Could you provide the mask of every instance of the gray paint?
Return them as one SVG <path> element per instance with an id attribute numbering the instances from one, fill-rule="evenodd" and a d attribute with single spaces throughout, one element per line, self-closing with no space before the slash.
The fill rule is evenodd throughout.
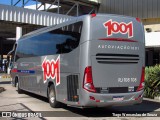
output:
<path id="1" fill-rule="evenodd" d="M 120 14 L 129 16 L 138 17 L 142 19 L 153 18 L 159 18 L 160 16 L 160 0 L 101 0 L 100 9 L 99 8 L 99 13 L 105 13 Z"/>

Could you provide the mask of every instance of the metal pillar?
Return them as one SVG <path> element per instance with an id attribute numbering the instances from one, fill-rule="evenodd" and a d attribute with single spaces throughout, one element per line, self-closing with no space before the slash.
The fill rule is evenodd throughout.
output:
<path id="1" fill-rule="evenodd" d="M 59 11 L 60 6 L 59 8 L 60 2 L 60 0 L 57 0 L 58 3 L 57 7 L 58 5 L 57 12 L 59 15 L 60 9 Z"/>
<path id="2" fill-rule="evenodd" d="M 79 4 L 77 2 L 77 18 L 79 15 Z"/>
<path id="3" fill-rule="evenodd" d="M 38 0 L 36 0 L 36 10 L 39 10 L 37 9 L 38 7 Z"/>
<path id="4" fill-rule="evenodd" d="M 53 5 L 55 4 L 57 0 L 56 0 L 50 4 L 50 6 L 45 10 L 48 11 L 52 6 Z"/>
<path id="5" fill-rule="evenodd" d="M 71 12 L 76 5 L 75 3 L 66 14 L 67 15 Z"/>
<path id="6" fill-rule="evenodd" d="M 20 0 L 19 0 L 13 5 L 15 6 L 20 2 L 22 1 Z"/>
<path id="7" fill-rule="evenodd" d="M 22 27 L 16 27 L 16 40 L 18 40 L 22 35 Z"/>

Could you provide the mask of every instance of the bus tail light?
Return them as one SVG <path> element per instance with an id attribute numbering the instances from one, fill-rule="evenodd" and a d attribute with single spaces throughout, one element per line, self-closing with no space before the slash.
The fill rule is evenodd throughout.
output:
<path id="1" fill-rule="evenodd" d="M 95 94 L 96 90 L 93 83 L 92 74 L 92 70 L 91 66 L 89 66 L 85 68 L 84 75 L 83 88 L 88 91 L 90 92 L 94 92 Z"/>
<path id="2" fill-rule="evenodd" d="M 145 67 L 142 67 L 141 79 L 140 84 L 137 89 L 137 91 L 139 91 L 143 89 L 144 89 L 145 81 L 144 83 L 145 75 Z"/>

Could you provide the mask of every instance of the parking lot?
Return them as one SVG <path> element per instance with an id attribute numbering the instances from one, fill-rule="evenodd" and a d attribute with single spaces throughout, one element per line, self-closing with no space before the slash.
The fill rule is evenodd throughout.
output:
<path id="1" fill-rule="evenodd" d="M 35 118 L 28 118 L 31 119 L 41 119 L 39 120 L 58 119 L 62 120 L 65 119 L 85 119 L 83 120 L 94 119 L 92 120 L 102 119 L 103 120 L 108 118 L 112 119 L 131 120 L 136 118 L 137 119 L 151 119 L 151 116 L 158 120 L 158 117 L 154 117 L 156 116 L 160 116 L 160 102 L 158 101 L 148 99 L 144 98 L 143 103 L 139 105 L 120 107 L 99 108 L 89 108 L 83 109 L 70 107 L 65 105 L 61 108 L 57 108 L 55 109 L 50 107 L 47 99 L 43 97 L 33 94 L 26 92 L 22 94 L 18 94 L 16 90 L 16 88 L 11 86 L 10 77 L 6 77 L 2 76 L 0 82 L 0 87 L 5 89 L 5 91 L 1 92 L 0 95 L 0 111 L 2 112 L 7 111 L 16 112 L 16 111 L 24 113 L 36 113 L 39 115 Z M 12 114 L 14 119 L 19 118 L 14 114 Z M 4 119 L 8 120 L 9 118 L 4 117 L 3 119 Z M 144 116 L 148 116 L 146 117 L 140 117 L 139 115 Z"/>

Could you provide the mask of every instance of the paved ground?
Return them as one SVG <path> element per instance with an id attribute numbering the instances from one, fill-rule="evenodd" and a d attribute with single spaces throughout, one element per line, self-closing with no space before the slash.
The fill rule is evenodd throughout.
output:
<path id="1" fill-rule="evenodd" d="M 23 115 L 29 113 L 25 113 L 28 112 L 37 112 L 41 113 L 42 117 L 32 118 L 27 118 L 25 119 L 34 120 L 84 120 L 105 120 L 109 118 L 109 119 L 114 120 L 132 120 L 137 119 L 148 120 L 152 119 L 157 120 L 160 118 L 156 117 L 138 117 L 139 114 L 136 114 L 137 111 L 139 111 L 148 115 L 152 115 L 157 114 L 160 116 L 160 102 L 153 100 L 148 99 L 144 99 L 143 103 L 139 105 L 130 106 L 122 107 L 102 108 L 82 109 L 74 108 L 65 106 L 62 108 L 54 109 L 50 107 L 47 99 L 30 93 L 25 92 L 24 94 L 18 94 L 15 87 L 12 87 L 10 83 L 9 79 L 0 79 L 0 87 L 4 87 L 5 91 L 0 93 L 0 114 L 1 116 L 3 111 L 12 111 L 12 112 L 13 118 L 0 118 L 0 120 L 17 120 L 17 116 L 13 112 L 18 111 L 22 112 L 24 111 L 25 112 Z M 138 115 L 135 117 L 111 117 L 115 114 L 113 113 L 118 113 L 115 115 L 125 115 L 121 113 L 128 113 Z M 18 115 L 22 115 L 22 114 L 18 114 Z M 149 113 L 151 114 L 146 114 Z"/>

